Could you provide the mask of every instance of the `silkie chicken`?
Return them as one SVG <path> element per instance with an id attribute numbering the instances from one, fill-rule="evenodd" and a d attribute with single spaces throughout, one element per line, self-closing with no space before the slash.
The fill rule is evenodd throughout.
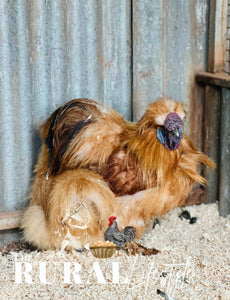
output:
<path id="1" fill-rule="evenodd" d="M 135 227 L 131 226 L 127 226 L 121 231 L 119 231 L 118 226 L 116 219 L 117 218 L 113 216 L 109 218 L 109 222 L 108 227 L 105 232 L 104 235 L 104 237 L 105 241 L 109 241 L 113 242 L 116 246 L 121 247 L 122 247 L 126 244 L 124 243 L 129 243 L 134 240 L 136 232 L 136 231 Z"/>
<path id="2" fill-rule="evenodd" d="M 106 229 L 109 216 L 116 215 L 119 219 L 119 231 L 128 226 L 134 226 L 136 230 L 136 237 L 140 237 L 149 226 L 152 217 L 166 212 L 173 208 L 183 204 L 195 181 L 203 185 L 207 182 L 196 170 L 198 163 L 203 163 L 214 169 L 214 163 L 204 154 L 196 150 L 189 139 L 182 131 L 183 122 L 185 114 L 182 104 L 167 98 L 162 98 L 150 104 L 142 118 L 136 123 L 125 121 L 122 116 L 112 109 L 106 109 L 93 100 L 85 99 L 75 99 L 58 108 L 45 122 L 40 131 L 43 142 L 42 150 L 35 168 L 36 174 L 31 194 L 30 204 L 23 217 L 22 224 L 25 239 L 32 244 L 41 249 L 75 249 L 80 248 L 91 242 L 102 240 Z"/>

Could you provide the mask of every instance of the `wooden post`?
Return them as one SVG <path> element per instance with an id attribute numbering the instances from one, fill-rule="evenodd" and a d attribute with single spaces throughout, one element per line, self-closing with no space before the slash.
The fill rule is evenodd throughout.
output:
<path id="1" fill-rule="evenodd" d="M 213 172 L 206 168 L 205 170 L 205 174 L 208 180 L 208 184 L 206 196 L 206 202 L 212 203 L 217 201 L 219 198 L 219 174 L 220 140 L 220 126 L 221 104 L 221 85 L 225 84 L 230 86 L 230 82 L 225 73 L 219 73 L 219 79 L 217 74 L 217 72 L 223 72 L 225 68 L 226 54 L 227 19 L 227 14 L 228 0 L 210 0 L 209 44 L 208 65 L 208 71 L 201 81 L 206 82 L 205 91 L 205 103 L 204 142 L 204 151 L 216 164 L 216 170 Z M 212 75 L 211 73 L 216 73 Z"/>
<path id="2" fill-rule="evenodd" d="M 230 212 L 230 138 L 229 134 L 230 130 L 230 76 L 219 74 L 201 73 L 196 76 L 198 82 L 206 84 L 205 89 L 206 93 L 205 114 L 205 151 L 217 164 L 217 168 L 215 172 L 206 171 L 206 176 L 209 182 L 208 186 L 207 197 L 208 202 L 214 202 L 219 198 L 220 215 L 227 216 Z"/>
<path id="3" fill-rule="evenodd" d="M 222 90 L 222 94 L 221 117 L 221 129 L 220 152 L 220 178 L 219 195 L 219 199 L 220 215 L 227 216 L 230 212 L 230 134 L 229 136 L 230 130 L 230 90 L 223 88 Z"/>
<path id="4" fill-rule="evenodd" d="M 221 88 L 215 86 L 205 85 L 205 110 L 204 115 L 205 113 L 204 134 L 205 140 L 204 151 L 216 164 L 216 169 L 213 171 L 206 167 L 205 170 L 205 177 L 207 178 L 208 182 L 206 194 L 206 202 L 211 203 L 215 203 L 219 198 L 219 165 L 220 149 L 219 151 L 220 145 L 220 115 L 221 93 Z"/>

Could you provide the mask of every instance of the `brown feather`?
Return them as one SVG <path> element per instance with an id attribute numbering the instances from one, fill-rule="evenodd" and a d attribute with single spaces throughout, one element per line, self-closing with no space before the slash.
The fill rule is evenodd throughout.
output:
<path id="1" fill-rule="evenodd" d="M 116 196 L 130 195 L 134 194 L 139 191 L 146 189 L 147 185 L 143 181 L 140 172 L 131 156 L 126 154 L 125 150 L 118 149 L 113 152 L 109 158 L 104 168 L 102 169 L 101 174 L 106 182 L 108 183 L 110 188 Z"/>

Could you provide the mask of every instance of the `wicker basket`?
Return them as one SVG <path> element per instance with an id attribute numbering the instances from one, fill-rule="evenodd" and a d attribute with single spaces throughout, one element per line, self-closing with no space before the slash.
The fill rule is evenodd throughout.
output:
<path id="1" fill-rule="evenodd" d="M 115 252 L 117 248 L 116 246 L 107 246 L 109 247 L 101 246 L 91 246 L 90 249 L 91 252 L 95 257 L 100 258 L 107 258 L 112 257 Z"/>

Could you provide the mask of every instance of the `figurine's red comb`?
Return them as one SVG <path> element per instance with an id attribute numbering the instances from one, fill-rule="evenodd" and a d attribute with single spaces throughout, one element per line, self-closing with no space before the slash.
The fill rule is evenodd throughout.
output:
<path id="1" fill-rule="evenodd" d="M 109 223 L 108 226 L 111 226 L 112 225 L 114 220 L 116 220 L 116 217 L 115 216 L 111 216 L 109 219 Z"/>

